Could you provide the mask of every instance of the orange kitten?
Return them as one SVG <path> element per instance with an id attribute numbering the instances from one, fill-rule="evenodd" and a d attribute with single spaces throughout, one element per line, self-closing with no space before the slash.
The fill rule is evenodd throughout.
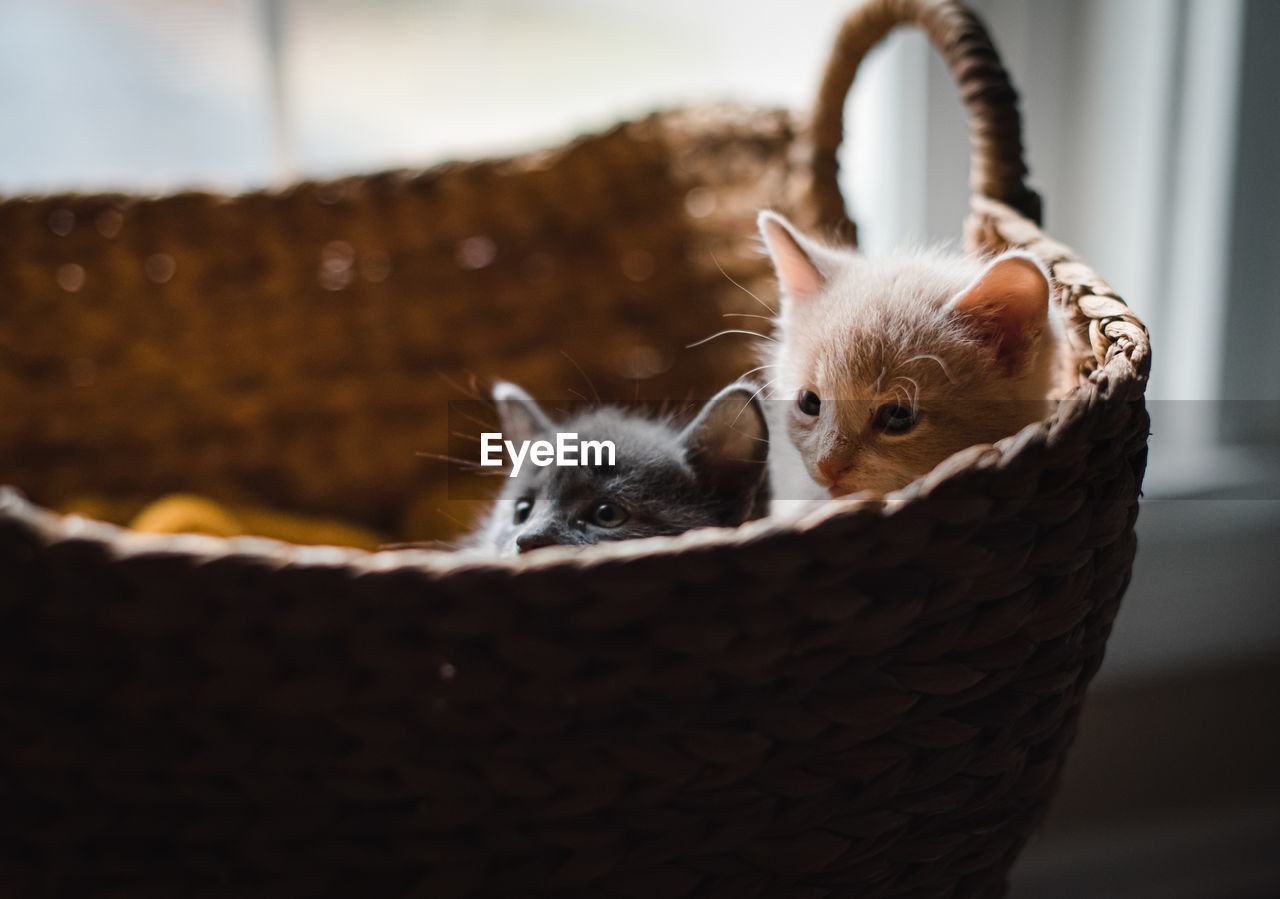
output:
<path id="1" fill-rule="evenodd" d="M 934 251 L 911 252 L 871 259 L 854 250 L 826 247 L 801 234 L 786 219 L 766 211 L 759 216 L 760 231 L 779 277 L 781 301 L 770 358 L 770 428 L 778 437 L 770 464 L 775 498 L 807 499 L 868 491 L 880 495 L 901 488 L 959 450 L 1005 437 L 1050 413 L 1049 397 L 1060 360 L 1061 327 L 1050 304 L 1050 280 L 1040 263 L 1026 253 L 1013 251 L 988 259 Z"/>

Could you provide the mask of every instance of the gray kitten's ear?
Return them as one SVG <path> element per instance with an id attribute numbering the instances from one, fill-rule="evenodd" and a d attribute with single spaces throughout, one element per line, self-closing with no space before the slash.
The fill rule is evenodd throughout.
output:
<path id="1" fill-rule="evenodd" d="M 726 501 L 725 524 L 735 525 L 763 513 L 763 506 L 767 499 L 767 478 L 768 432 L 763 412 L 752 388 L 744 384 L 734 384 L 722 390 L 706 404 L 695 419 L 680 433 L 687 455 L 700 480 Z"/>
<path id="2" fill-rule="evenodd" d="M 786 218 L 769 211 L 762 211 L 758 217 L 758 228 L 774 265 L 785 299 L 804 302 L 818 294 L 837 271 L 842 261 L 839 251 L 824 246 L 800 233 Z"/>
<path id="3" fill-rule="evenodd" d="M 492 395 L 498 413 L 504 438 L 519 442 L 533 439 L 539 435 L 554 430 L 554 425 L 531 396 L 517 385 L 507 382 L 498 382 L 493 386 Z"/>

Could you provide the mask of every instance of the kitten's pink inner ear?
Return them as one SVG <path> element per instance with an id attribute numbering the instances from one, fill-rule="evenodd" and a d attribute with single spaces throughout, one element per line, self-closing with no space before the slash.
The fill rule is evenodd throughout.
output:
<path id="1" fill-rule="evenodd" d="M 821 290 L 827 281 L 791 232 L 779 219 L 770 217 L 762 220 L 762 233 L 773 262 L 784 293 L 790 298 L 801 301 L 809 299 Z"/>
<path id="2" fill-rule="evenodd" d="M 985 339 L 996 344 L 998 359 L 1013 371 L 1022 365 L 1034 340 L 1047 323 L 1050 287 L 1045 275 L 1036 263 L 1022 255 L 997 258 L 970 288 L 953 301 L 952 310 L 967 326 Z"/>

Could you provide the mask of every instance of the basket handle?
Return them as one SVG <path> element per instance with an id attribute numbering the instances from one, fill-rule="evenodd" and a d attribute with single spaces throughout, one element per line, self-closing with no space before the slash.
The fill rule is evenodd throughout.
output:
<path id="1" fill-rule="evenodd" d="M 843 139 L 845 100 L 859 65 L 868 51 L 898 25 L 912 24 L 921 28 L 944 59 L 960 90 L 969 123 L 971 155 L 970 190 L 1007 204 L 1039 224 L 1042 217 L 1040 196 L 1024 184 L 1028 169 L 1023 160 L 1020 118 L 1016 93 L 984 27 L 976 15 L 958 0 L 869 0 L 844 20 L 823 77 L 812 122 L 811 199 L 819 224 L 856 245 L 856 225 L 849 217 L 838 183 L 837 152 Z"/>

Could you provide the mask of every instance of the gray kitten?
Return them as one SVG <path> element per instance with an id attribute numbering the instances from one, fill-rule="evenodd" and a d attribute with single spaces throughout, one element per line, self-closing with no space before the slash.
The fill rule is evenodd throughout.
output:
<path id="1" fill-rule="evenodd" d="M 508 478 L 491 512 L 463 546 L 511 555 L 550 545 L 585 545 L 606 541 L 675 534 L 705 526 L 734 526 L 767 514 L 769 501 L 767 466 L 768 436 L 763 412 L 750 386 L 731 384 L 709 401 L 690 424 L 680 430 L 668 421 L 647 418 L 612 407 L 599 407 L 573 416 L 556 425 L 523 389 L 502 381 L 492 389 L 504 438 L 517 442 L 544 439 L 554 442 L 556 433 L 577 433 L 580 440 L 612 441 L 616 449 L 615 465 L 547 466 L 523 465 L 516 477 Z"/>

